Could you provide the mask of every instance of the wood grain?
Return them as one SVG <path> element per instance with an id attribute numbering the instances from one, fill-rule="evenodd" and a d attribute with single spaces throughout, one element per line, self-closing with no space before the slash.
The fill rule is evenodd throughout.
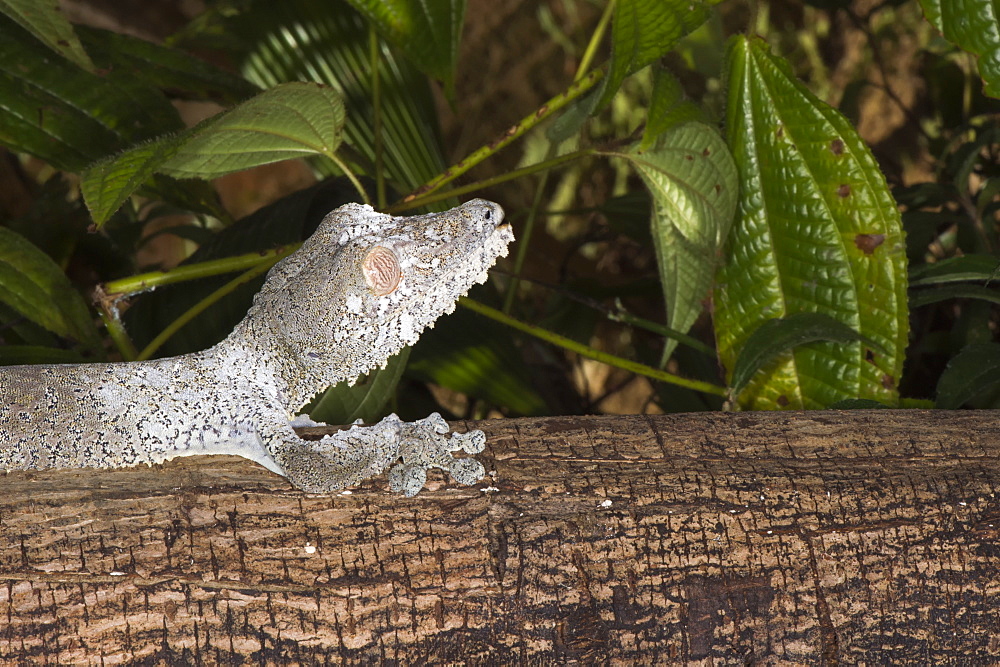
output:
<path id="1" fill-rule="evenodd" d="M 483 460 L 492 476 L 477 487 L 456 487 L 432 473 L 430 487 L 411 500 L 388 493 L 384 477 L 333 497 L 302 494 L 268 471 L 238 459 L 194 457 L 156 467 L 116 471 L 53 471 L 0 475 L 0 663 L 287 664 L 459 663 L 770 664 L 982 664 L 1000 659 L 1000 502 L 1000 412 L 830 411 L 522 419 L 478 423 L 490 436 Z"/>

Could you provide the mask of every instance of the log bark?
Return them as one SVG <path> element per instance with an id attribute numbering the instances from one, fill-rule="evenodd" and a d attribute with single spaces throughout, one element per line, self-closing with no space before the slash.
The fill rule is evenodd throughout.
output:
<path id="1" fill-rule="evenodd" d="M 150 468 L 115 471 L 51 471 L 0 475 L 0 662 L 18 663 L 189 664 L 445 663 L 786 664 L 981 664 L 1000 660 L 1000 435 L 1000 412 L 830 411 L 520 419 L 465 424 L 486 429 L 490 442 L 482 459 L 491 475 L 477 487 L 456 487 L 440 474 L 413 500 L 388 493 L 384 477 L 337 496 L 306 495 L 252 463 L 229 457 L 193 457 Z"/>

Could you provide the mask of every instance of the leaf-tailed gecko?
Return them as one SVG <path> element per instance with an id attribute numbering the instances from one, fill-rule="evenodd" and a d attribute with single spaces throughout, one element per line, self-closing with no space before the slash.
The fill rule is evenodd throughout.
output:
<path id="1" fill-rule="evenodd" d="M 352 383 L 420 336 L 440 315 L 453 311 L 457 300 L 476 282 L 484 282 L 488 271 L 514 238 L 498 204 L 475 200 L 445 212 L 411 217 L 391 217 L 359 204 L 347 204 L 331 212 L 299 250 L 272 267 L 248 314 L 225 340 L 203 352 L 143 362 L 0 367 L 0 470 L 31 470 L 65 467 L 116 468 L 163 462 L 179 455 L 236 454 L 258 462 L 307 492 L 331 492 L 377 475 L 390 466 L 390 488 L 412 497 L 423 487 L 428 467 L 446 468 L 457 482 L 471 485 L 483 477 L 484 467 L 472 457 L 453 458 L 451 451 L 481 452 L 486 442 L 482 431 L 446 436 L 450 428 L 438 413 L 408 424 L 392 414 L 373 426 L 356 425 L 315 441 L 301 439 L 292 428 L 310 421 L 296 415 L 318 391 L 342 381 Z"/>

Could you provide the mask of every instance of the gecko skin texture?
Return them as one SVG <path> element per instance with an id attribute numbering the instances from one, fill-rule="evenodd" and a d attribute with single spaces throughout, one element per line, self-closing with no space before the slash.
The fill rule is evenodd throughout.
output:
<path id="1" fill-rule="evenodd" d="M 115 468 L 158 463 L 182 455 L 221 454 L 241 455 L 287 477 L 299 489 L 323 494 L 352 485 L 389 469 L 390 488 L 412 497 L 423 487 L 428 467 L 446 468 L 460 484 L 473 484 L 484 476 L 484 467 L 472 457 L 455 459 L 451 452 L 479 453 L 486 445 L 482 431 L 448 435 L 449 427 L 438 413 L 409 424 L 392 414 L 373 426 L 356 425 L 318 440 L 302 440 L 292 428 L 294 417 L 314 395 L 331 385 L 356 380 L 417 339 L 440 315 L 454 311 L 456 300 L 475 283 L 485 281 L 489 269 L 514 238 L 498 204 L 476 199 L 449 211 L 413 217 L 391 217 L 360 204 L 347 204 L 330 213 L 300 249 L 273 267 L 246 317 L 223 342 L 205 351 L 177 357 L 130 363 L 16 366 L 0 368 L 0 469 L 11 471 L 53 468 Z M 293 425 L 310 422 L 300 416 Z"/>

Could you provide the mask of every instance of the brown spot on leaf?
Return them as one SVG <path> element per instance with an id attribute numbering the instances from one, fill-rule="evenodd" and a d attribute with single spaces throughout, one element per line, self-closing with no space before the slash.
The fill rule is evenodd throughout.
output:
<path id="1" fill-rule="evenodd" d="M 715 184 L 714 188 L 717 194 L 720 194 L 722 189 L 722 188 L 721 184 Z"/>
<path id="2" fill-rule="evenodd" d="M 845 146 L 843 141 L 838 138 L 831 141 L 830 148 L 831 152 L 835 155 L 842 155 L 844 151 Z"/>
<path id="3" fill-rule="evenodd" d="M 786 407 L 790 402 L 786 395 L 781 395 L 776 399 L 776 403 L 781 407 Z"/>
<path id="4" fill-rule="evenodd" d="M 691 161 L 695 160 L 694 159 L 694 157 L 695 156 L 687 154 L 689 155 L 685 155 L 685 159 Z"/>
<path id="5" fill-rule="evenodd" d="M 711 155 L 711 153 L 710 149 L 706 147 L 703 151 L 702 154 L 703 157 L 707 157 Z"/>
<path id="6" fill-rule="evenodd" d="M 889 374 L 883 374 L 882 379 L 882 384 L 885 389 L 889 390 L 893 390 L 895 387 L 895 380 L 893 376 Z"/>
<path id="7" fill-rule="evenodd" d="M 848 184 L 843 184 L 838 187 L 837 193 L 839 197 L 844 198 L 850 196 L 851 192 L 851 188 Z"/>
<path id="8" fill-rule="evenodd" d="M 885 239 L 885 234 L 857 234 L 854 241 L 857 248 L 859 249 L 867 255 L 872 255 L 876 248 L 884 243 Z"/>
<path id="9" fill-rule="evenodd" d="M 779 139 L 784 137 L 784 133 L 783 126 L 779 126 L 776 131 L 776 135 Z"/>
<path id="10" fill-rule="evenodd" d="M 865 357 L 866 361 L 870 363 L 874 363 L 875 357 L 874 353 L 871 349 L 866 349 L 865 352 Z"/>

